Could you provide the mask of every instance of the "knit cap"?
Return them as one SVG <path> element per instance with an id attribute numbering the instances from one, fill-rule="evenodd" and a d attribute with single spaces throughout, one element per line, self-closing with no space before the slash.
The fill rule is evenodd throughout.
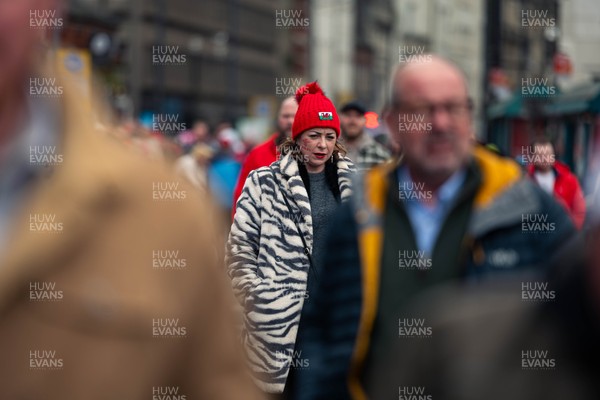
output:
<path id="1" fill-rule="evenodd" d="M 296 113 L 292 129 L 292 138 L 295 139 L 302 133 L 313 128 L 332 128 L 336 133 L 337 138 L 340 134 L 340 124 L 336 109 L 332 102 L 326 96 L 316 81 L 307 84 L 299 88 L 296 93 L 295 97 L 299 107 Z"/>

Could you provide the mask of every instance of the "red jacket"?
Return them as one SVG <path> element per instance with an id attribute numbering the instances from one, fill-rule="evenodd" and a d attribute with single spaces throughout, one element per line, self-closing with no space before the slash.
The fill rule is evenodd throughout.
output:
<path id="1" fill-rule="evenodd" d="M 555 199 L 565 207 L 577 228 L 579 229 L 583 226 L 586 210 L 585 200 L 582 189 L 576 176 L 572 173 L 567 165 L 556 161 L 553 168 L 556 178 L 553 191 Z M 528 172 L 530 177 L 535 180 L 535 167 L 531 165 Z"/>
<path id="2" fill-rule="evenodd" d="M 275 133 L 266 141 L 260 144 L 251 150 L 247 156 L 242 166 L 234 192 L 232 210 L 232 219 L 235 214 L 237 201 L 241 194 L 247 177 L 250 172 L 261 167 L 269 165 L 277 160 L 276 139 L 280 134 Z"/>

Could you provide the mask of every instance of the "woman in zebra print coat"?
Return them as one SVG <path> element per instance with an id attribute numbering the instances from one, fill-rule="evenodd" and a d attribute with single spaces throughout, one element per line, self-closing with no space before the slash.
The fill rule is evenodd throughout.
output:
<path id="1" fill-rule="evenodd" d="M 284 393 L 286 398 L 294 398 L 293 382 L 300 369 L 309 367 L 310 360 L 303 359 L 299 343 L 304 335 L 311 294 L 318 282 L 320 261 L 325 251 L 324 239 L 337 205 L 351 196 L 351 183 L 354 166 L 345 156 L 345 151 L 337 141 L 340 133 L 339 120 L 334 106 L 315 82 L 298 89 L 296 96 L 299 106 L 292 129 L 292 138 L 281 146 L 281 159 L 266 167 L 250 172 L 238 202 L 227 246 L 227 265 L 234 289 L 245 310 L 244 338 L 250 363 L 260 387 L 268 393 Z"/>

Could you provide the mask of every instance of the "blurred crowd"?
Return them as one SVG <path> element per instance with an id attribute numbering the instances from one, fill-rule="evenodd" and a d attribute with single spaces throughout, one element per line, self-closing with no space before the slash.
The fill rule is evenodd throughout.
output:
<path id="1" fill-rule="evenodd" d="M 283 143 L 285 138 L 291 136 L 291 128 L 297 108 L 295 97 L 289 97 L 280 104 L 276 119 L 273 123 L 275 132 L 267 135 L 265 143 L 255 143 L 245 138 L 235 127 L 235 123 L 225 122 L 219 123 L 212 129 L 205 120 L 195 120 L 190 128 L 174 134 L 154 129 L 141 121 L 130 119 L 122 120 L 111 133 L 115 135 L 129 147 L 152 160 L 164 162 L 173 166 L 175 172 L 201 191 L 208 191 L 225 212 L 234 212 L 235 202 L 240 195 L 246 178 L 250 171 L 275 161 L 278 151 L 276 147 Z M 365 170 L 390 159 L 392 154 L 400 154 L 397 144 L 390 139 L 389 132 L 385 129 L 374 130 L 365 128 L 367 108 L 359 101 L 351 101 L 339 108 L 344 135 L 341 141 L 346 144 L 349 159 L 357 161 L 360 170 Z"/>

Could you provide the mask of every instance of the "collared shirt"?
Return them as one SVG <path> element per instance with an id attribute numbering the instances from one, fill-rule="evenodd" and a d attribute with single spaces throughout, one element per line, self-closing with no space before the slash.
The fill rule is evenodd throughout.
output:
<path id="1" fill-rule="evenodd" d="M 29 97 L 25 116 L 17 133 L 8 140 L 0 149 L 0 252 L 4 250 L 10 233 L 9 229 L 17 210 L 27 193 L 27 189 L 35 178 L 43 174 L 48 167 L 47 160 L 61 156 L 58 152 L 56 144 L 59 140 L 57 115 L 51 101 Z"/>
<path id="2" fill-rule="evenodd" d="M 418 199 L 418 196 L 405 196 L 403 200 L 410 221 L 412 226 L 418 248 L 420 250 L 431 256 L 433 251 L 436 240 L 443 223 L 459 192 L 466 179 L 466 169 L 461 169 L 455 173 L 440 186 L 436 194 L 437 196 L 436 201 L 428 204 Z M 403 166 L 398 171 L 399 187 L 402 188 L 418 189 L 420 185 L 413 182 L 407 167 Z"/>

